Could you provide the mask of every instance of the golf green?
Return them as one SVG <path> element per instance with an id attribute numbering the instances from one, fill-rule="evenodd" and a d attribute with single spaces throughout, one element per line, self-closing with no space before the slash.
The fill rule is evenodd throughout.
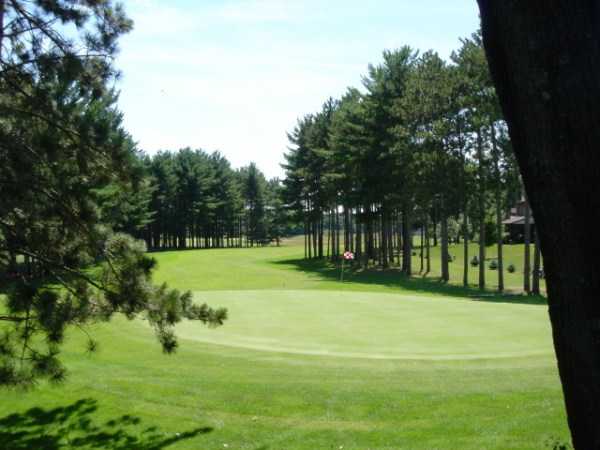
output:
<path id="1" fill-rule="evenodd" d="M 257 350 L 299 354 L 378 359 L 416 359 L 431 360 L 480 359 L 542 355 L 552 356 L 553 352 L 549 325 L 545 308 L 537 305 L 510 304 L 420 296 L 363 292 L 332 292 L 304 290 L 261 290 L 255 291 L 217 291 L 195 292 L 195 298 L 200 301 L 226 306 L 233 317 L 244 320 L 231 320 L 226 326 L 212 330 L 189 322 L 178 326 L 177 333 L 182 338 L 213 344 Z"/>

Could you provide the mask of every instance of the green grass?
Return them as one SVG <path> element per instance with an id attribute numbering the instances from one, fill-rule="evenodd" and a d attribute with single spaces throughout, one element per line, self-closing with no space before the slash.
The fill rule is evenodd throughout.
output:
<path id="1" fill-rule="evenodd" d="M 212 330 L 188 322 L 178 327 L 182 347 L 175 356 L 163 356 L 150 329 L 142 321 L 128 322 L 120 317 L 112 323 L 93 326 L 92 333 L 102 343 L 99 355 L 84 354 L 84 337 L 73 332 L 63 353 L 71 374 L 65 385 L 57 387 L 43 384 L 31 392 L 4 391 L 0 405 L 0 448 L 17 449 L 257 449 L 551 449 L 553 440 L 566 441 L 568 434 L 544 299 L 519 295 L 497 296 L 439 282 L 434 273 L 408 281 L 396 271 L 366 270 L 348 272 L 345 283 L 339 283 L 339 269 L 327 263 L 302 261 L 302 248 L 296 241 L 279 248 L 169 252 L 155 254 L 159 262 L 157 280 L 194 291 L 196 300 L 229 307 L 231 318 L 224 327 Z M 509 284 L 515 288 L 521 284 L 516 274 Z M 517 260 L 519 247 L 509 248 Z"/>
<path id="2" fill-rule="evenodd" d="M 295 238 L 279 248 L 225 249 L 199 253 L 195 251 L 167 252 L 156 254 L 160 264 L 159 280 L 194 291 L 201 290 L 307 289 L 352 290 L 386 292 L 399 289 L 448 295 L 479 295 L 479 290 L 462 289 L 463 245 L 450 245 L 449 252 L 455 260 L 450 264 L 450 285 L 439 283 L 440 271 L 440 247 L 431 247 L 431 270 L 429 274 L 419 273 L 420 266 L 419 249 L 415 248 L 413 263 L 414 278 L 408 279 L 401 276 L 397 267 L 384 272 L 375 268 L 352 271 L 352 267 L 347 267 L 345 278 L 351 284 L 339 284 L 340 273 L 339 266 L 325 261 L 303 259 L 303 243 L 300 238 Z M 504 272 L 506 292 L 521 295 L 523 283 L 523 245 L 505 245 L 504 250 L 505 269 L 511 263 L 515 265 L 515 273 Z M 489 269 L 489 262 L 497 257 L 496 246 L 487 247 L 486 280 L 488 288 L 493 291 L 497 288 L 498 271 Z M 476 288 L 478 281 L 478 267 L 469 266 L 469 276 L 470 288 Z M 469 259 L 478 254 L 477 244 L 469 244 Z M 540 286 L 545 289 L 543 279 Z"/>

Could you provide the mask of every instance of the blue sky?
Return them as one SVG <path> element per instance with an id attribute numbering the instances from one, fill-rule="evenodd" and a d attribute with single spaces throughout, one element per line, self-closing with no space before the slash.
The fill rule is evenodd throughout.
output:
<path id="1" fill-rule="evenodd" d="M 334 0 L 124 0 L 126 10 L 135 23 L 135 31 L 122 39 L 117 65 L 122 70 L 120 108 L 125 113 L 125 126 L 145 151 L 151 153 L 161 149 L 175 150 L 185 146 L 222 151 L 236 168 L 254 160 L 268 176 L 281 176 L 282 155 L 288 144 L 285 132 L 291 131 L 299 117 L 318 110 L 327 97 L 340 97 L 348 86 L 359 86 L 369 63 L 378 64 L 383 50 L 409 45 L 422 51 L 433 49 L 446 58 L 459 44 L 459 39 L 475 31 L 479 24 L 476 0 L 374 0 L 370 1 Z"/>

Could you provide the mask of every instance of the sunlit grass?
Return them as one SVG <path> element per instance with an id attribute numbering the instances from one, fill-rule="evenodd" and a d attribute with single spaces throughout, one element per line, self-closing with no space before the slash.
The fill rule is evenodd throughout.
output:
<path id="1" fill-rule="evenodd" d="M 56 387 L 43 384 L 31 392 L 4 391 L 0 407 L 0 443 L 11 448 L 54 449 L 80 448 L 269 449 L 549 449 L 551 439 L 567 440 L 567 428 L 544 299 L 518 295 L 502 297 L 460 287 L 460 260 L 452 263 L 453 284 L 440 284 L 435 261 L 429 278 L 404 279 L 397 270 L 385 271 L 375 268 L 348 272 L 344 283 L 339 282 L 339 268 L 326 262 L 303 262 L 301 241 L 295 240 L 279 248 L 169 252 L 154 254 L 160 264 L 156 278 L 182 290 L 193 290 L 196 300 L 229 307 L 231 319 L 221 329 L 211 330 L 187 322 L 178 329 L 182 344 L 176 356 L 163 356 L 151 330 L 141 321 L 129 322 L 122 318 L 91 328 L 102 347 L 97 355 L 85 355 L 84 336 L 72 332 L 63 354 L 71 374 L 65 385 Z M 517 247 L 508 247 L 506 260 L 522 258 Z M 517 273 L 506 284 L 517 289 L 521 283 Z M 48 438 L 46 447 L 33 439 L 43 433 Z M 51 409 L 72 406 L 59 414 Z M 76 439 L 88 435 L 85 443 Z M 91 430 L 90 423 L 102 432 Z"/>

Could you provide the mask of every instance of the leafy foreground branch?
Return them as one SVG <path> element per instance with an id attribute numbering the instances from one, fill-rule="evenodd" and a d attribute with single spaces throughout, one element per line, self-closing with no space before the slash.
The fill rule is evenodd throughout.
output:
<path id="1" fill-rule="evenodd" d="M 130 319 L 143 318 L 152 325 L 165 352 L 172 353 L 178 345 L 172 327 L 183 319 L 197 320 L 212 326 L 223 324 L 227 312 L 193 304 L 191 294 L 152 285 L 151 274 L 155 262 L 145 254 L 145 245 L 115 231 L 123 231 L 109 207 L 121 198 L 132 197 L 144 190 L 145 182 L 141 177 L 139 153 L 134 141 L 122 126 L 123 117 L 116 107 L 118 95 L 113 87 L 119 73 L 113 66 L 119 37 L 131 30 L 133 25 L 120 4 L 111 0 L 52 0 L 48 1 L 0 0 L 0 278 L 12 278 L 5 305 L 0 306 L 0 385 L 29 386 L 42 377 L 58 382 L 66 376 L 58 357 L 67 329 L 74 326 L 86 334 L 88 324 L 108 320 L 118 312 Z M 135 231 L 153 219 L 149 215 L 124 205 L 119 218 Z M 88 350 L 93 351 L 98 347 L 90 336 Z"/>
<path id="2" fill-rule="evenodd" d="M 95 271 L 76 270 L 52 261 L 44 261 L 50 275 L 43 281 L 34 281 L 31 277 L 20 276 L 8 294 L 5 314 L 0 316 L 0 321 L 4 323 L 0 337 L 0 385 L 31 386 L 38 378 L 46 378 L 52 381 L 63 381 L 66 372 L 58 357 L 68 327 L 77 327 L 88 336 L 88 351 L 96 351 L 98 344 L 86 331 L 86 325 L 109 320 L 117 313 L 122 313 L 129 319 L 143 318 L 151 324 L 165 353 L 173 353 L 178 345 L 173 326 L 184 319 L 199 321 L 209 326 L 220 326 L 227 317 L 227 309 L 213 309 L 205 304 L 199 305 L 193 303 L 190 291 L 182 293 L 163 284 L 159 286 L 152 285 L 151 274 L 156 262 L 145 254 L 145 244 L 124 234 L 113 234 L 105 241 L 104 260 Z"/>

